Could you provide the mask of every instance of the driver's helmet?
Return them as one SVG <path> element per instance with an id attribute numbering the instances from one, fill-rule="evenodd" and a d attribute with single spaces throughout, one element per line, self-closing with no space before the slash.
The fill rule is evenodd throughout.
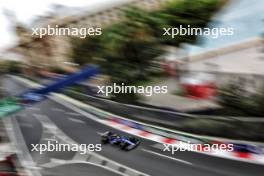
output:
<path id="1" fill-rule="evenodd" d="M 120 138 L 120 136 L 116 134 L 113 134 L 112 137 L 119 138 Z"/>

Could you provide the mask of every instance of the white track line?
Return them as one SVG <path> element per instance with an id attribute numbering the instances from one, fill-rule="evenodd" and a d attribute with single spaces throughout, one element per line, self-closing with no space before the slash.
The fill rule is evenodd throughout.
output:
<path id="1" fill-rule="evenodd" d="M 85 124 L 87 123 L 82 120 L 72 118 L 68 118 L 69 120 L 77 123 Z"/>
<path id="2" fill-rule="evenodd" d="M 86 161 L 71 161 L 56 159 L 52 158 L 50 162 L 51 163 L 46 163 L 42 165 L 42 167 L 47 168 L 52 168 L 68 164 L 86 164 L 101 168 L 102 168 L 109 171 L 119 175 L 126 176 L 128 176 L 124 173 L 122 173 L 115 170 L 102 165 Z"/>
<path id="3" fill-rule="evenodd" d="M 38 167 L 36 167 L 36 163 L 34 162 L 32 157 L 27 147 L 23 136 L 20 128 L 17 121 L 13 115 L 13 119 L 11 118 L 5 118 L 4 121 L 5 127 L 10 140 L 14 143 L 17 151 L 16 152 L 16 153 L 21 164 L 23 168 L 25 168 L 26 175 L 31 176 L 41 176 L 41 174 Z"/>
<path id="4" fill-rule="evenodd" d="M 184 160 L 179 159 L 165 155 L 155 152 L 154 152 L 150 150 L 145 149 L 141 149 L 141 150 L 146 152 L 149 153 L 159 156 L 165 158 L 173 160 L 179 162 L 189 165 L 194 165 L 192 163 Z"/>

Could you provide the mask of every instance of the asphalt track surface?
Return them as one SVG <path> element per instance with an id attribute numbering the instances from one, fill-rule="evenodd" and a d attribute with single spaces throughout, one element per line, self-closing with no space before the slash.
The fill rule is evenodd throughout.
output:
<path id="1" fill-rule="evenodd" d="M 129 152 L 121 151 L 118 147 L 107 145 L 103 145 L 102 150 L 98 154 L 129 167 L 149 175 L 158 176 L 238 176 L 262 176 L 263 174 L 264 166 L 260 165 L 214 157 L 194 152 L 177 152 L 173 155 L 169 152 L 164 152 L 159 147 L 160 145 L 152 141 L 141 139 L 141 145 L 134 150 Z M 34 109 L 26 109 L 16 114 L 16 118 L 22 131 L 23 136 L 30 151 L 31 144 L 35 144 L 40 142 L 40 137 L 42 133 L 42 128 L 40 122 L 32 114 L 37 113 L 46 116 L 64 132 L 68 136 L 80 144 L 95 144 L 100 143 L 100 137 L 98 133 L 101 133 L 105 131 L 112 131 L 122 135 L 127 135 L 127 134 L 94 121 L 66 107 L 51 100 L 46 100 L 35 105 L 34 105 L 36 112 L 32 112 Z M 14 94 L 27 89 L 26 87 L 9 78 L 5 78 L 3 81 L 3 85 L 9 93 Z M 72 166 L 70 166 L 75 168 L 76 175 L 82 175 L 83 171 L 90 167 L 81 164 Z M 64 173 L 69 166 L 65 166 L 65 170 L 60 167 L 49 170 L 58 173 Z M 112 175 L 105 172 L 99 173 L 100 168 L 93 168 L 89 170 L 98 170 L 98 175 Z M 67 155 L 61 155 L 60 158 L 67 157 Z"/>

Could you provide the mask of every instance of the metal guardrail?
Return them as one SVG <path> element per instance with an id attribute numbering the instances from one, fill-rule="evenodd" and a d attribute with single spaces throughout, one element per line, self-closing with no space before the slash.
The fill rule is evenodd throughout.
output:
<path id="1" fill-rule="evenodd" d="M 154 117 L 156 117 L 160 119 L 160 115 L 166 115 L 166 117 L 162 116 L 162 120 L 168 118 L 171 120 L 170 118 L 174 118 L 178 119 L 185 118 L 209 119 L 215 120 L 226 121 L 231 121 L 252 122 L 264 122 L 264 116 L 263 118 L 257 117 L 245 117 L 229 116 L 225 116 L 203 115 L 197 115 L 166 110 L 140 106 L 128 104 L 121 103 L 106 99 L 92 96 L 82 93 L 71 90 L 67 90 L 66 92 L 72 93 L 72 95 L 89 104 L 102 109 L 108 110 L 109 112 L 113 112 L 117 108 L 118 112 L 120 112 L 120 110 L 125 110 L 126 113 L 127 111 L 127 115 L 132 114 L 140 114 L 139 118 L 145 118 L 145 114 L 147 115 L 151 115 L 152 119 L 151 118 L 152 121 Z"/>
<path id="2" fill-rule="evenodd" d="M 169 129 L 169 131 L 177 131 L 182 132 L 181 135 L 185 133 L 190 134 L 197 134 L 197 136 L 220 136 L 224 138 L 231 138 L 239 140 L 260 141 L 264 141 L 264 135 L 263 137 L 264 127 L 264 118 L 238 117 L 205 116 L 197 115 L 192 115 L 181 113 L 164 110 L 157 110 L 157 109 L 141 107 L 132 105 L 128 105 L 101 98 L 91 96 L 76 92 L 70 92 L 75 93 L 75 97 L 71 94 L 66 94 L 75 99 L 77 99 L 89 105 L 117 115 L 129 119 L 146 124 L 149 126 L 154 127 L 152 126 L 159 127 L 165 129 Z M 151 128 L 147 130 L 156 130 Z"/>
<path id="3" fill-rule="evenodd" d="M 169 125 L 172 124 L 181 126 L 181 123 L 183 119 L 184 121 L 184 117 L 191 117 L 191 115 L 180 113 L 175 112 L 171 113 L 161 110 L 154 110 L 123 104 L 109 100 L 104 99 L 95 97 L 72 91 L 67 91 L 66 94 L 70 96 L 86 103 L 95 107 L 118 115 L 123 116 L 141 121 L 148 123 L 152 123 Z"/>
<path id="4" fill-rule="evenodd" d="M 187 114 L 154 109 L 150 108 L 141 107 L 135 108 L 136 106 L 123 104 L 104 99 L 83 94 L 74 92 L 70 93 L 75 93 L 74 96 L 69 95 L 70 92 L 68 90 L 68 95 L 73 98 L 79 100 L 92 107 L 110 112 L 113 114 L 126 118 L 127 120 L 134 121 L 141 124 L 146 124 L 150 127 L 154 127 L 160 129 L 166 129 L 170 132 L 174 133 L 176 130 L 178 134 L 187 134 L 186 136 L 190 136 L 189 134 L 194 134 L 192 136 L 204 136 L 204 139 L 208 139 L 212 137 L 209 136 L 219 136 L 227 138 L 248 140 L 255 141 L 264 141 L 264 135 L 263 137 L 264 129 L 264 124 L 262 121 L 250 122 L 247 120 L 243 121 L 226 117 L 216 117 L 212 118 L 208 117 L 204 117 L 197 115 L 191 115 Z M 31 86 L 37 86 L 36 84 L 32 84 L 30 81 L 18 78 L 17 80 Z M 97 114 L 97 117 L 100 117 L 100 114 Z"/>
<path id="5" fill-rule="evenodd" d="M 60 95 L 55 95 L 57 99 L 55 100 L 61 99 L 71 103 L 72 105 L 76 106 L 84 111 L 94 115 L 102 120 L 106 120 L 107 119 L 111 121 L 115 121 L 122 124 L 141 130 L 169 138 L 187 142 L 196 143 L 208 143 L 208 141 L 212 141 L 213 142 L 217 141 L 239 143 L 245 145 L 259 145 L 263 146 L 263 143 L 259 142 L 253 142 L 240 140 L 236 140 L 221 138 L 219 137 L 207 136 L 192 134 L 180 131 L 170 129 L 145 123 L 144 123 L 113 114 L 89 105 L 85 104 L 63 95 L 59 96 Z"/>

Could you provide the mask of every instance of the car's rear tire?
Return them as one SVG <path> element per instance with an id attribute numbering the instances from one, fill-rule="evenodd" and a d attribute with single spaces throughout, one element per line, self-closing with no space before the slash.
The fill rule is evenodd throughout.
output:
<path id="1" fill-rule="evenodd" d="M 102 144 L 106 144 L 109 143 L 109 139 L 106 137 L 102 137 L 101 142 Z"/>
<path id="2" fill-rule="evenodd" d="M 126 150 L 127 144 L 123 142 L 119 144 L 120 148 L 120 149 L 125 150 Z"/>

